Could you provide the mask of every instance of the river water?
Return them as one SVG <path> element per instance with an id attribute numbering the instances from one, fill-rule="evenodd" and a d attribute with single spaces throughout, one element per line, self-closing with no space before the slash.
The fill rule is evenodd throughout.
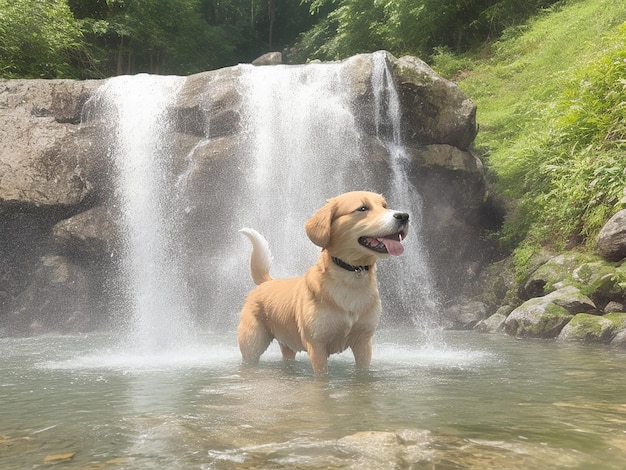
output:
<path id="1" fill-rule="evenodd" d="M 607 348 L 518 339 L 472 332 L 437 332 L 426 337 L 414 330 L 382 329 L 376 335 L 371 372 L 356 372 L 349 353 L 331 357 L 329 378 L 313 379 L 306 355 L 300 353 L 294 362 L 284 363 L 275 344 L 255 367 L 241 365 L 234 332 L 202 335 L 201 342 L 148 355 L 118 344 L 117 337 L 105 334 L 0 339 L 0 469 L 48 468 L 55 461 L 63 468 L 100 469 L 184 468 L 189 469 L 289 468 L 312 469 L 324 468 L 507 469 L 529 468 L 574 469 L 622 469 L 626 467 L 626 351 Z"/>

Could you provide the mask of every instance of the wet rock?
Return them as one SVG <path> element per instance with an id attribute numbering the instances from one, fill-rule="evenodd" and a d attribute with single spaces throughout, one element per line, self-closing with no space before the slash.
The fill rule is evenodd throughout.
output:
<path id="1" fill-rule="evenodd" d="M 89 314 L 89 295 L 90 291 L 85 270 L 64 257 L 49 255 L 41 258 L 39 267 L 34 274 L 31 282 L 18 299 L 19 308 L 9 315 L 6 324 L 8 333 L 15 336 L 27 336 L 48 333 L 64 333 L 88 331 L 92 329 L 96 320 L 91 320 Z"/>
<path id="2" fill-rule="evenodd" d="M 560 341 L 579 341 L 593 343 L 609 343 L 613 338 L 615 334 L 616 326 L 610 319 L 600 316 L 581 313 L 574 316 L 570 322 L 564 327 L 558 337 Z"/>
<path id="3" fill-rule="evenodd" d="M 365 431 L 343 437 L 337 441 L 337 446 L 347 453 L 355 453 L 357 459 L 352 463 L 351 468 L 366 468 L 389 469 L 403 468 L 412 465 L 426 464 L 432 460 L 434 453 L 432 449 L 432 437 L 430 431 L 403 430 L 396 432 L 372 431 Z"/>
<path id="4" fill-rule="evenodd" d="M 470 302 L 453 306 L 446 313 L 446 319 L 451 322 L 451 328 L 454 329 L 465 330 L 474 328 L 476 324 L 487 317 L 487 308 L 484 303 L 477 301 L 470 301 Z"/>
<path id="5" fill-rule="evenodd" d="M 282 64 L 283 59 L 281 52 L 269 52 L 265 54 L 252 61 L 252 65 L 258 66 L 277 65 Z"/>
<path id="6" fill-rule="evenodd" d="M 507 305 L 499 308 L 494 314 L 487 318 L 477 323 L 474 329 L 478 331 L 492 333 L 503 332 L 505 329 L 504 325 L 507 318 L 509 314 L 513 311 L 512 307 Z"/>
<path id="7" fill-rule="evenodd" d="M 104 206 L 98 206 L 61 221 L 53 227 L 53 237 L 60 250 L 71 256 L 94 262 L 115 257 L 119 250 L 119 228 L 112 215 Z"/>
<path id="8" fill-rule="evenodd" d="M 478 331 L 492 333 L 504 331 L 504 324 L 506 320 L 507 316 L 500 314 L 496 313 L 485 319 L 481 321 L 473 328 Z"/>
<path id="9" fill-rule="evenodd" d="M 620 261 L 626 257 L 626 208 L 615 214 L 605 225 L 600 232 L 596 240 L 596 247 L 601 256 L 612 261 Z"/>

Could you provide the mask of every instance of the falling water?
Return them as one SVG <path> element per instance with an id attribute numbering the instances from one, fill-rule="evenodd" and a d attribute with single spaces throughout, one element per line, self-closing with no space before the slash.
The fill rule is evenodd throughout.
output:
<path id="1" fill-rule="evenodd" d="M 393 259 L 381 266 L 384 274 L 397 280 L 394 291 L 396 295 L 390 296 L 389 302 L 393 302 L 395 308 L 405 309 L 412 305 L 411 317 L 416 325 L 423 331 L 430 331 L 435 326 L 439 303 L 438 293 L 433 282 L 428 251 L 423 241 L 422 226 L 422 199 L 418 190 L 408 176 L 409 157 L 401 135 L 401 113 L 399 96 L 384 51 L 380 51 L 372 54 L 372 85 L 374 97 L 375 122 L 377 136 L 389 151 L 390 181 L 389 198 L 400 207 L 404 207 L 411 212 L 411 235 L 405 242 L 411 246 L 400 259 Z"/>
<path id="2" fill-rule="evenodd" d="M 244 97 L 243 115 L 247 128 L 250 169 L 247 179 L 247 192 L 249 200 L 242 204 L 242 223 L 256 228 L 268 237 L 275 260 L 273 276 L 292 276 L 301 274 L 314 260 L 317 249 L 304 235 L 304 223 L 328 198 L 352 189 L 362 189 L 368 185 L 367 178 L 359 169 L 362 158 L 361 144 L 356 122 L 350 103 L 350 90 L 346 87 L 341 64 L 314 64 L 306 66 L 244 67 L 241 86 Z"/>
<path id="3" fill-rule="evenodd" d="M 167 108 L 184 83 L 184 78 L 139 75 L 117 77 L 109 80 L 99 91 L 99 100 L 104 102 L 109 116 L 116 126 L 112 150 L 118 173 L 118 194 L 124 229 L 125 254 L 123 263 L 125 287 L 131 313 L 128 326 L 130 343 L 141 351 L 163 351 L 187 343 L 193 335 L 187 288 L 182 274 L 184 255 L 179 248 L 181 236 L 178 197 L 172 170 L 172 150 L 168 145 L 168 123 Z"/>

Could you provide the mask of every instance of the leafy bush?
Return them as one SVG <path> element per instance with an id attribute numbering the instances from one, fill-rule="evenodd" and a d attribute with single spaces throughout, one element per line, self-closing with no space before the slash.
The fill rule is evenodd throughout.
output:
<path id="1" fill-rule="evenodd" d="M 65 0 L 0 0 L 0 76 L 7 78 L 51 78 L 72 76 L 77 72 L 73 64 L 83 50 L 82 34 Z"/>

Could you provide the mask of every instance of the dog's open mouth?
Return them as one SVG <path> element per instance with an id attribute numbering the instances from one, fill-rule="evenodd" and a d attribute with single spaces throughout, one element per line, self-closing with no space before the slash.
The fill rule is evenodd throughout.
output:
<path id="1" fill-rule="evenodd" d="M 406 236 L 406 232 L 401 231 L 396 233 L 380 237 L 368 237 L 366 236 L 358 238 L 358 242 L 365 247 L 379 253 L 387 253 L 393 256 L 398 256 L 402 254 L 404 250 L 404 247 L 401 242 Z"/>

